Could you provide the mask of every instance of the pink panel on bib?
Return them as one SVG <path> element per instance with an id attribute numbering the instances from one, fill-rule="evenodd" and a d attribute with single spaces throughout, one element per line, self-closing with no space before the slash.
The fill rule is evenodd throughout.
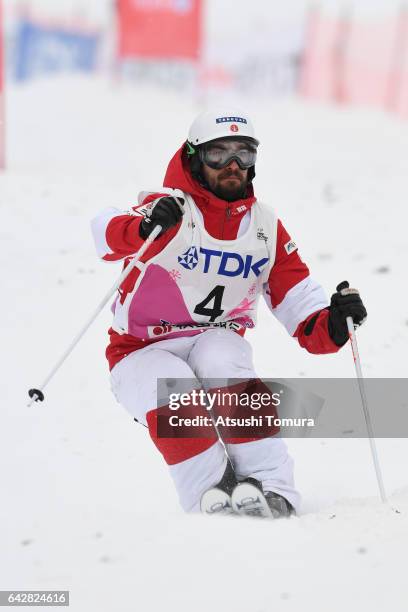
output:
<path id="1" fill-rule="evenodd" d="M 167 270 L 155 264 L 150 264 L 148 269 L 131 303 L 129 310 L 129 324 L 128 333 L 140 338 L 148 338 L 147 326 L 160 325 L 162 320 L 171 323 L 194 323 L 184 301 L 183 296 L 176 282 Z"/>

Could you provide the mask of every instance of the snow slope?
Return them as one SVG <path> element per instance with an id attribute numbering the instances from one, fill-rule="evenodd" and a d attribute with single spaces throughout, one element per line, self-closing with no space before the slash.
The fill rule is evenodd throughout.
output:
<path id="1" fill-rule="evenodd" d="M 304 498 L 302 515 L 285 522 L 259 522 L 248 519 L 213 519 L 182 514 L 162 460 L 152 447 L 144 429 L 133 423 L 110 394 L 107 367 L 103 356 L 110 313 L 106 309 L 47 390 L 45 403 L 26 408 L 27 388 L 38 385 L 119 273 L 118 267 L 97 261 L 89 230 L 89 219 L 100 209 L 111 204 L 126 209 L 135 199 L 139 190 L 160 185 L 168 159 L 183 140 L 198 106 L 190 100 L 167 92 L 117 87 L 105 82 L 66 78 L 10 90 L 8 100 L 9 170 L 0 177 L 2 300 L 2 421 L 0 431 L 2 500 L 0 506 L 0 589 L 71 589 L 71 608 L 76 612 L 122 610 L 215 610 L 360 611 L 405 610 L 408 593 L 405 576 L 408 504 L 407 445 L 405 440 L 377 440 L 391 505 L 379 503 L 367 440 L 290 440 L 290 447 L 297 464 L 297 482 Z M 330 293 L 344 277 L 360 288 L 371 318 L 358 334 L 365 375 L 372 377 L 406 377 L 405 351 L 408 333 L 408 318 L 404 294 L 407 254 L 408 126 L 378 112 L 317 107 L 292 101 L 240 101 L 252 111 L 262 144 L 256 179 L 257 196 L 272 203 L 285 221 L 313 273 Z M 254 346 L 258 371 L 262 376 L 354 377 L 349 347 L 336 356 L 318 357 L 302 352 L 262 307 L 257 329 L 248 336 Z"/>

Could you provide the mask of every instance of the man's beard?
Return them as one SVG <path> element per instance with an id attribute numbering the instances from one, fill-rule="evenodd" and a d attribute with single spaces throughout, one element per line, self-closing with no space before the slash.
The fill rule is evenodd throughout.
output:
<path id="1" fill-rule="evenodd" d="M 220 198 L 229 202 L 235 201 L 246 197 L 248 181 L 240 172 L 226 169 L 224 173 L 220 174 L 216 184 L 212 190 L 215 195 Z M 235 181 L 225 181 L 229 177 L 237 177 L 240 182 Z"/>

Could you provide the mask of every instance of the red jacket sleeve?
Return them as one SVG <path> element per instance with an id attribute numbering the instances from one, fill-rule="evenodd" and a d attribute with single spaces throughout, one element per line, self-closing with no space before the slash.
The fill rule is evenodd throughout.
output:
<path id="1" fill-rule="evenodd" d="M 310 315 L 306 320 L 300 323 L 293 336 L 298 340 L 300 346 L 311 353 L 318 354 L 336 353 L 341 348 L 334 343 L 328 332 L 328 322 L 329 310 L 326 308 Z"/>

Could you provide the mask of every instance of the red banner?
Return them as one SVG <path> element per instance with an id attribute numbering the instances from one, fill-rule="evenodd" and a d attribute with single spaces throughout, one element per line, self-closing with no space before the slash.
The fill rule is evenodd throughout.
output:
<path id="1" fill-rule="evenodd" d="M 316 9 L 310 14 L 300 90 L 302 94 L 313 98 L 331 100 L 342 103 L 382 106 L 404 115 L 408 115 L 408 10 L 404 9 L 399 16 L 390 17 L 362 22 L 346 14 L 341 18 L 331 18 L 321 14 Z"/>
<path id="2" fill-rule="evenodd" d="M 196 60 L 199 56 L 201 35 L 202 0 L 117 0 L 118 12 L 118 54 L 120 59 L 139 57 L 150 58 L 184 58 Z"/>

